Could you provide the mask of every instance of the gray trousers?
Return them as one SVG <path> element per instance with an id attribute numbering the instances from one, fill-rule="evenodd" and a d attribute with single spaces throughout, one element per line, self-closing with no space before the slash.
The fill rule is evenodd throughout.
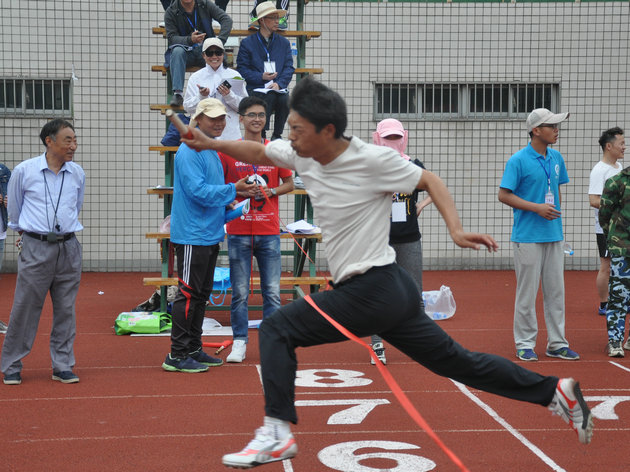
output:
<path id="1" fill-rule="evenodd" d="M 50 337 L 50 349 L 53 372 L 72 370 L 75 364 L 73 347 L 76 331 L 75 303 L 81 277 L 82 259 L 82 247 L 76 237 L 60 243 L 47 243 L 24 235 L 22 250 L 18 258 L 18 271 L 13 305 L 6 334 L 3 342 L 0 363 L 0 369 L 5 375 L 22 371 L 22 359 L 29 354 L 32 348 L 47 293 L 50 292 L 53 309 L 53 319 Z"/>
<path id="2" fill-rule="evenodd" d="M 420 300 L 420 304 L 424 310 L 424 305 L 422 297 L 423 286 L 422 279 L 423 264 L 422 259 L 422 240 L 420 239 L 416 241 L 405 243 L 392 243 L 390 244 L 396 253 L 396 263 L 401 267 L 406 270 L 414 281 L 421 296 Z M 371 340 L 372 344 L 383 341 L 379 335 L 372 335 Z"/>
<path id="3" fill-rule="evenodd" d="M 514 260 L 517 283 L 514 317 L 514 336 L 516 349 L 535 349 L 538 330 L 535 305 L 539 286 L 542 285 L 544 308 L 544 315 L 548 336 L 546 349 L 555 350 L 569 346 L 565 336 L 565 301 L 564 278 L 564 262 L 563 241 L 546 243 L 513 243 Z"/>

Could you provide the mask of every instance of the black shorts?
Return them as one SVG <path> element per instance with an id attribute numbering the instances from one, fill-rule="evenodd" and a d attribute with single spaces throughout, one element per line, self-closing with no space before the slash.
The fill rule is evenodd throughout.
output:
<path id="1" fill-rule="evenodd" d="M 597 233 L 596 236 L 599 255 L 602 258 L 611 258 L 610 254 L 608 250 L 607 243 L 605 235 L 601 233 Z"/>

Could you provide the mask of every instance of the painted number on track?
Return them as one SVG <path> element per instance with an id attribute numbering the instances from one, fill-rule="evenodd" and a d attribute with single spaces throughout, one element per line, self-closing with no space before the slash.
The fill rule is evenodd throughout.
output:
<path id="1" fill-rule="evenodd" d="M 336 444 L 322 449 L 318 454 L 318 458 L 322 464 L 334 470 L 344 472 L 427 472 L 435 469 L 436 465 L 433 461 L 417 455 L 406 453 L 389 452 L 389 451 L 412 450 L 417 450 L 421 447 L 409 443 L 389 441 L 354 441 Z M 370 461 L 378 460 L 380 467 L 370 467 Z M 358 453 L 360 449 L 379 450 L 375 452 L 368 452 Z M 388 461 L 387 465 L 383 467 L 384 460 Z"/>
<path id="2" fill-rule="evenodd" d="M 295 386 L 309 388 L 309 387 L 318 388 L 342 388 L 361 387 L 371 384 L 372 380 L 364 377 L 364 373 L 359 371 L 335 369 L 309 369 L 297 371 Z"/>
<path id="3" fill-rule="evenodd" d="M 380 405 L 391 404 L 387 399 L 349 399 L 347 400 L 300 400 L 295 402 L 295 406 L 320 406 L 355 405 L 331 415 L 326 424 L 360 424 L 376 406 Z"/>
<path id="4" fill-rule="evenodd" d="M 584 399 L 588 402 L 600 402 L 596 406 L 592 408 L 592 413 L 595 418 L 602 420 L 616 420 L 620 419 L 615 410 L 616 405 L 623 402 L 630 401 L 630 396 L 585 396 Z"/>

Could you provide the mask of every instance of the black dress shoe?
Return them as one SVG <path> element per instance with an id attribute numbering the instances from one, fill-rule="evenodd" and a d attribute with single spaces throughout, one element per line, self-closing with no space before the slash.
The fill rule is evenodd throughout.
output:
<path id="1" fill-rule="evenodd" d="M 183 96 L 180 94 L 175 93 L 177 94 L 174 94 L 172 99 L 170 105 L 173 108 L 178 108 L 183 106 Z"/>

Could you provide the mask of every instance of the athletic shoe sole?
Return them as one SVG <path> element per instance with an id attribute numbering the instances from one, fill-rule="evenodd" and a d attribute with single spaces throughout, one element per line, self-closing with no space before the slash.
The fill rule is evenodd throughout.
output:
<path id="1" fill-rule="evenodd" d="M 3 379 L 3 383 L 6 385 L 20 385 L 22 381 L 21 379 L 12 379 L 6 380 L 8 379 Z"/>
<path id="2" fill-rule="evenodd" d="M 578 437 L 581 443 L 585 444 L 589 444 L 592 438 L 594 425 L 592 416 L 591 412 L 586 403 L 583 397 L 580 387 L 579 382 L 575 382 L 574 394 L 583 414 L 583 419 L 582 423 L 578 432 Z"/>
<path id="3" fill-rule="evenodd" d="M 210 369 L 206 365 L 206 368 L 202 369 L 181 369 L 164 363 L 163 362 L 162 367 L 165 371 L 173 372 L 194 373 L 198 373 L 205 372 Z"/>
<path id="4" fill-rule="evenodd" d="M 580 360 L 580 358 L 578 354 L 577 357 L 566 356 L 561 354 L 556 354 L 548 351 L 544 354 L 548 357 L 553 358 L 557 358 L 565 360 L 570 360 L 574 361 L 576 360 Z"/>
<path id="5" fill-rule="evenodd" d="M 52 376 L 52 380 L 58 381 L 64 384 L 67 384 L 78 383 L 80 379 L 77 377 L 72 378 L 68 379 L 64 379 L 54 374 Z"/>
<path id="6" fill-rule="evenodd" d="M 589 444 L 592 438 L 594 429 L 592 414 L 585 401 L 582 394 L 579 383 L 571 379 L 561 379 L 558 384 L 554 399 L 557 398 L 555 405 L 551 411 L 558 415 L 577 433 L 580 443 L 585 444 Z M 579 412 L 582 417 L 581 423 L 575 423 L 573 419 L 575 415 L 573 414 Z M 568 381 L 567 390 L 562 389 L 562 382 Z M 575 398 L 575 400 L 569 399 L 570 396 Z"/>
<path id="7" fill-rule="evenodd" d="M 224 456 L 222 461 L 225 466 L 237 469 L 249 469 L 258 466 L 274 462 L 290 459 L 296 456 L 298 451 L 294 437 L 283 449 L 271 452 L 263 451 L 242 451 L 241 453 L 231 454 Z M 245 459 L 249 456 L 253 456 L 253 460 L 248 463 L 239 462 L 238 459 L 239 456 Z M 236 460 L 230 458 L 230 456 L 236 457 Z"/>

